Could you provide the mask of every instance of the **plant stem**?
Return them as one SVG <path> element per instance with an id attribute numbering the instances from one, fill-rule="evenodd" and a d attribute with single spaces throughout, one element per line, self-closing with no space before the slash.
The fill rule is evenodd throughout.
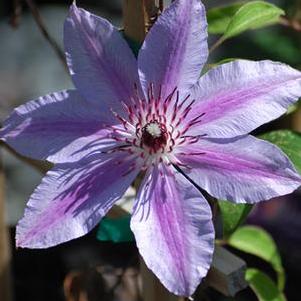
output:
<path id="1" fill-rule="evenodd" d="M 209 50 L 209 52 L 210 54 L 222 44 L 225 40 L 223 36 L 219 38 L 212 46 Z"/>
<path id="2" fill-rule="evenodd" d="M 66 62 L 64 53 L 59 46 L 52 36 L 49 33 L 47 29 L 39 11 L 34 1 L 35 0 L 25 0 L 30 10 L 32 15 L 42 34 L 47 41 L 54 50 L 56 54 L 64 66 L 67 71 L 68 69 Z"/>

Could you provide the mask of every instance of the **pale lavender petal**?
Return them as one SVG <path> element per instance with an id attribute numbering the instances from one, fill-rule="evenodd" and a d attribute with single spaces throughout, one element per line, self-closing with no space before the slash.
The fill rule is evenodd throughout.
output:
<path id="1" fill-rule="evenodd" d="M 69 90 L 50 94 L 27 103 L 15 109 L 4 123 L 3 127 L 0 131 L 0 139 L 4 141 L 17 151 L 23 155 L 38 159 L 48 160 L 55 163 L 76 161 L 92 152 L 105 150 L 117 145 L 115 141 L 106 137 L 108 133 L 104 127 L 104 123 L 113 123 L 108 114 L 104 114 L 100 109 L 93 105 L 88 103 L 75 91 Z"/>
<path id="2" fill-rule="evenodd" d="M 139 172 L 138 166 L 134 167 L 134 163 L 133 159 L 127 158 L 121 153 L 117 153 L 113 155 L 92 156 L 88 159 L 83 160 L 76 163 L 58 164 L 51 170 L 47 173 L 42 182 L 36 189 L 32 195 L 27 205 L 24 216 L 18 224 L 16 232 L 17 247 L 38 248 L 44 248 L 56 245 L 84 235 L 97 225 L 100 220 L 118 199 L 122 196 Z"/>
<path id="3" fill-rule="evenodd" d="M 225 64 L 221 65 L 211 70 L 201 78 L 194 93 L 197 102 L 188 118 L 190 120 L 201 114 L 206 114 L 201 118 L 201 122 L 192 128 L 189 134 L 207 134 L 208 137 L 217 138 L 229 138 L 246 134 L 263 124 L 275 119 L 285 113 L 289 106 L 293 104 L 301 95 L 301 73 L 298 71 L 286 65 L 269 61 L 254 62 L 245 60 L 238 60 Z"/>
<path id="4" fill-rule="evenodd" d="M 74 82 L 79 91 L 87 100 L 96 104 L 103 109 L 112 107 L 117 111 L 121 110 L 120 101 L 129 102 L 133 94 L 134 83 L 139 86 L 139 82 L 137 66 L 137 61 L 126 42 L 116 28 L 106 20 L 77 7 L 74 3 L 70 8 L 70 12 L 65 22 L 64 31 L 64 42 L 68 65 Z"/>
<path id="5" fill-rule="evenodd" d="M 187 92 L 198 80 L 203 66 L 207 59 L 208 54 L 207 37 L 207 25 L 205 9 L 200 0 L 176 0 L 162 13 L 147 35 L 139 54 L 138 58 L 139 74 L 145 94 L 150 83 L 155 84 L 155 89 L 159 90 L 159 85 L 162 85 L 162 96 L 164 97 L 176 87 L 183 93 Z"/>
<path id="6" fill-rule="evenodd" d="M 220 199 L 224 199 L 240 203 L 252 203 L 291 193 L 301 185 L 301 178 L 286 155 L 275 145 L 251 136 L 244 136 L 244 137 L 228 139 L 204 139 L 195 144 L 186 147 L 178 148 L 177 158 L 185 165 L 189 168 L 184 171 L 194 182 L 213 196 Z"/>
<path id="7" fill-rule="evenodd" d="M 131 222 L 131 228 L 134 233 L 139 251 L 148 267 L 152 270 L 168 290 L 178 295 L 189 296 L 193 293 L 202 279 L 206 275 L 211 263 L 214 244 L 214 229 L 211 218 L 211 209 L 207 202 L 198 190 L 182 175 L 176 172 L 173 167 L 157 166 L 148 172 L 139 190 L 134 211 Z"/>

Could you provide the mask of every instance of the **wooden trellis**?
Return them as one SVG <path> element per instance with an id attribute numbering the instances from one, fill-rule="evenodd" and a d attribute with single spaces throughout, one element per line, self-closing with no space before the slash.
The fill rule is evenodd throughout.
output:
<path id="1" fill-rule="evenodd" d="M 1 153 L 0 154 L 0 301 L 11 301 L 12 299 L 11 293 L 10 270 L 10 252 L 9 243 L 8 232 L 5 221 L 4 195 L 5 189 L 5 182 L 3 168 Z"/>

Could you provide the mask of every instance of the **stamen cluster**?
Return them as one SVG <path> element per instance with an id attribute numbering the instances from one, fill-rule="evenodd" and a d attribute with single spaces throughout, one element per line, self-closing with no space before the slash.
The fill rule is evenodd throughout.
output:
<path id="1" fill-rule="evenodd" d="M 190 120 L 187 118 L 195 100 L 191 100 L 189 94 L 181 100 L 177 87 L 168 96 L 163 99 L 161 95 L 161 87 L 159 90 L 158 96 L 154 96 L 154 88 L 152 83 L 148 90 L 147 100 L 139 97 L 138 90 L 136 86 L 134 95 L 131 99 L 131 104 L 122 103 L 126 113 L 124 116 L 112 111 L 115 117 L 120 121 L 122 126 L 111 126 L 111 138 L 122 143 L 118 150 L 123 150 L 133 154 L 139 155 L 144 161 L 144 167 L 164 161 L 167 165 L 174 163 L 179 164 L 173 154 L 174 147 L 181 145 L 196 143 L 203 135 L 194 136 L 186 135 L 189 129 L 200 122 L 204 113 Z"/>

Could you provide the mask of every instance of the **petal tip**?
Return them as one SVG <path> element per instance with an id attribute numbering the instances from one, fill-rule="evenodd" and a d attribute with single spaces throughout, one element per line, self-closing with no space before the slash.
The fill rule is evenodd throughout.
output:
<path id="1" fill-rule="evenodd" d="M 70 18 L 74 17 L 80 13 L 80 9 L 77 5 L 76 1 L 74 0 L 70 6 L 69 8 L 69 12 L 67 18 L 67 20 L 69 16 L 69 18 L 72 17 Z"/>
<path id="2" fill-rule="evenodd" d="M 73 0 L 72 4 L 70 6 L 70 11 L 78 9 L 77 5 L 76 0 Z"/>

